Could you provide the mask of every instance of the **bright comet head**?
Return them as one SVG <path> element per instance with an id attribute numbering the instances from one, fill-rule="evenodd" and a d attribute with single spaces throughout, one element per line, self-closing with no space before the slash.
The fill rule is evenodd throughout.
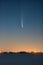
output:
<path id="1" fill-rule="evenodd" d="M 23 28 L 23 19 L 21 19 L 21 28 Z"/>

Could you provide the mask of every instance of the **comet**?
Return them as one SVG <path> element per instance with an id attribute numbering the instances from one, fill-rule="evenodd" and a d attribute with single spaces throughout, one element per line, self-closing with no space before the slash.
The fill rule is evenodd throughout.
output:
<path id="1" fill-rule="evenodd" d="M 23 19 L 21 19 L 21 27 L 23 30 Z"/>

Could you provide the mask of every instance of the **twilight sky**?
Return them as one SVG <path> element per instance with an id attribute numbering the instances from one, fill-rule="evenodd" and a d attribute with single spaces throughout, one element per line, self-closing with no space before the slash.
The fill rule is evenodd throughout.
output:
<path id="1" fill-rule="evenodd" d="M 43 0 L 0 0 L 0 50 L 5 51 L 43 51 Z"/>

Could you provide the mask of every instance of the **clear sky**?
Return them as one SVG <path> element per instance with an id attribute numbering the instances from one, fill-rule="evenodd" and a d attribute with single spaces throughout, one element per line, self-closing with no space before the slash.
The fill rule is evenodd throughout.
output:
<path id="1" fill-rule="evenodd" d="M 43 0 L 0 0 L 0 50 L 9 51 L 43 51 Z"/>

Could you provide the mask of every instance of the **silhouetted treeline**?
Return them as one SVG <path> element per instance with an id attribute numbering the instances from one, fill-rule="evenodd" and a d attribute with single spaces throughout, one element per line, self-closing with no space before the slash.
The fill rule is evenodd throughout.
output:
<path id="1" fill-rule="evenodd" d="M 0 53 L 0 65 L 43 65 L 43 53 L 41 52 L 36 53 L 32 52 L 31 53 L 23 52 L 17 52 L 19 53 L 11 52 L 2 52 L 4 53 Z"/>

